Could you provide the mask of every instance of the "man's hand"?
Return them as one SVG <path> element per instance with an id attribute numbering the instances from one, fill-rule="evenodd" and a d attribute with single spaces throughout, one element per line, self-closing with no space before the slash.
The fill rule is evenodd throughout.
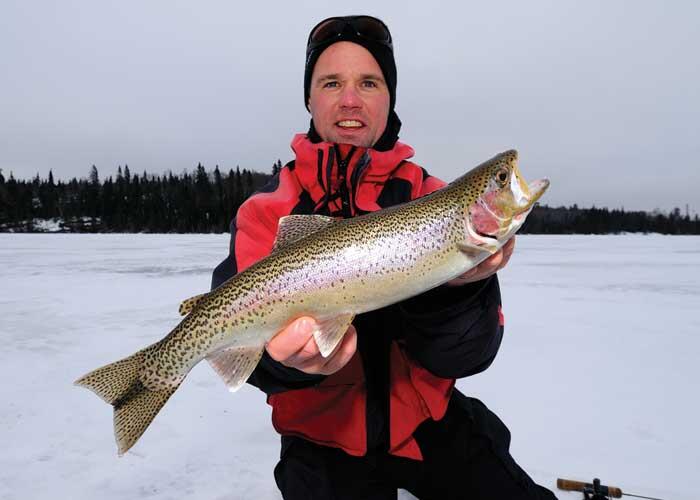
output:
<path id="1" fill-rule="evenodd" d="M 353 325 L 349 327 L 342 340 L 333 352 L 326 359 L 321 355 L 314 339 L 313 333 L 317 325 L 314 319 L 309 317 L 301 317 L 293 322 L 273 337 L 266 346 L 267 351 L 272 358 L 286 366 L 291 367 L 310 374 L 330 375 L 344 367 L 354 354 L 357 346 L 357 334 Z"/>
<path id="2" fill-rule="evenodd" d="M 482 280 L 490 276 L 506 266 L 514 250 L 515 242 L 514 235 L 499 251 L 488 258 L 475 267 L 471 269 L 464 274 L 446 283 L 449 286 L 460 286 L 472 282 Z"/>

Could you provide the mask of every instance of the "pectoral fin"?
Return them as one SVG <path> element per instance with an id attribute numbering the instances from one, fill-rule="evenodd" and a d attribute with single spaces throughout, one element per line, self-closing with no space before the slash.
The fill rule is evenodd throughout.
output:
<path id="1" fill-rule="evenodd" d="M 329 356 L 339 343 L 354 319 L 354 314 L 346 314 L 328 319 L 319 323 L 319 329 L 314 334 L 315 340 L 321 354 L 324 358 Z"/>
<path id="2" fill-rule="evenodd" d="M 206 357 L 208 362 L 228 387 L 229 391 L 234 392 L 244 384 L 253 372 L 263 354 L 264 346 L 254 346 L 250 347 L 232 347 L 215 352 Z"/>
<path id="3" fill-rule="evenodd" d="M 496 244 L 484 244 L 478 245 L 467 242 L 457 243 L 458 248 L 462 251 L 466 253 L 480 253 L 486 251 L 493 255 L 500 249 Z"/>

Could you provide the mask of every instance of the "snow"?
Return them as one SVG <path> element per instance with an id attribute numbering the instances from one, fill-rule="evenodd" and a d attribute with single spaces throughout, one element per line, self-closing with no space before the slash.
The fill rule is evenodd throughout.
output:
<path id="1" fill-rule="evenodd" d="M 111 408 L 91 393 L 71 383 L 90 369 L 121 358 L 162 337 L 178 322 L 177 308 L 182 299 L 208 290 L 212 268 L 226 255 L 228 235 L 0 234 L 0 401 L 0 499 L 110 499 L 125 498 L 280 499 L 272 474 L 279 450 L 264 395 L 248 385 L 232 396 L 205 363 L 196 367 L 131 452 L 118 459 L 112 433 Z M 457 382 L 461 390 L 484 401 L 511 428 L 513 456 L 534 478 L 565 500 L 582 496 L 554 490 L 557 476 L 589 481 L 596 477 L 632 493 L 679 500 L 698 498 L 689 479 L 700 469 L 697 395 L 700 320 L 696 312 L 700 296 L 700 238 L 651 235 L 616 236 L 519 236 L 512 262 L 500 274 L 507 329 L 499 356 L 485 373 Z"/>
<path id="2" fill-rule="evenodd" d="M 72 231 L 79 232 L 75 226 L 84 230 L 100 224 L 101 220 L 99 217 L 95 218 L 83 216 L 69 219 L 67 222 L 60 218 L 53 218 L 47 219 L 35 218 L 30 221 L 29 220 L 0 224 L 0 231 L 11 233 L 23 233 L 27 232 L 27 227 L 31 227 L 31 232 L 44 233 L 71 232 Z"/>
<path id="3" fill-rule="evenodd" d="M 40 232 L 58 232 L 62 230 L 62 226 L 63 222 L 62 219 L 55 218 L 53 219 L 33 219 L 33 226 L 35 231 Z"/>

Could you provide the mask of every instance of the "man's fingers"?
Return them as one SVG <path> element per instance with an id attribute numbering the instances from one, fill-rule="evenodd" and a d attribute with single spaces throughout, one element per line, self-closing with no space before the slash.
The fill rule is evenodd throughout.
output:
<path id="1" fill-rule="evenodd" d="M 515 244 L 515 237 L 514 235 L 511 239 L 506 242 L 502 249 L 504 252 L 505 256 L 509 258 L 513 253 L 514 252 Z"/>
<path id="2" fill-rule="evenodd" d="M 266 348 L 271 357 L 286 366 L 295 368 L 308 373 L 330 374 L 337 371 L 345 365 L 356 352 L 357 336 L 355 328 L 351 325 L 340 343 L 329 357 L 325 358 L 319 352 L 313 333 L 317 327 L 317 323 L 312 318 L 302 317 L 291 323 L 268 342 Z"/>
<path id="3" fill-rule="evenodd" d="M 296 368 L 306 373 L 328 375 L 337 371 L 347 363 L 355 352 L 357 341 L 356 329 L 351 325 L 341 341 L 330 355 L 326 359 L 321 355 L 317 348 L 314 348 L 314 354 L 308 354 L 312 348 L 309 346 L 298 353 L 285 360 L 281 361 L 285 366 Z M 309 341 L 315 345 L 315 341 L 312 337 Z"/>
<path id="4" fill-rule="evenodd" d="M 480 264 L 477 268 L 490 273 L 497 271 L 505 267 L 514 251 L 515 243 L 515 235 L 507 241 L 499 251 Z"/>
<path id="5" fill-rule="evenodd" d="M 512 238 L 506 242 L 500 250 L 482 262 L 477 266 L 471 269 L 459 277 L 446 283 L 451 286 L 458 286 L 467 283 L 481 280 L 490 276 L 505 267 L 513 253 L 515 245 L 515 237 Z"/>
<path id="6" fill-rule="evenodd" d="M 498 264 L 502 257 L 502 250 L 499 250 L 497 253 L 491 256 L 481 263 L 460 276 L 446 283 L 450 286 L 460 286 L 471 282 L 478 281 L 496 272 Z"/>
<path id="7" fill-rule="evenodd" d="M 268 342 L 266 348 L 270 356 L 277 361 L 284 362 L 295 356 L 302 357 L 310 357 L 319 351 L 313 338 L 313 333 L 317 325 L 313 318 L 307 317 L 301 317 L 291 323 Z"/>
<path id="8" fill-rule="evenodd" d="M 515 235 L 502 247 L 503 256 L 498 268 L 498 271 L 506 266 L 514 251 L 515 243 Z"/>
<path id="9" fill-rule="evenodd" d="M 503 261 L 504 253 L 502 248 L 498 252 L 488 258 L 476 268 L 483 272 L 488 272 L 495 271 Z"/>
<path id="10" fill-rule="evenodd" d="M 315 355 L 306 357 L 300 355 L 296 355 L 285 363 L 307 373 L 329 374 L 333 373 L 345 365 L 356 349 L 356 329 L 351 325 L 345 334 L 342 339 L 329 356 L 324 358 L 317 349 Z M 313 338 L 310 340 L 315 343 Z"/>
<path id="11" fill-rule="evenodd" d="M 304 346 L 295 353 L 280 361 L 284 366 L 293 367 L 305 371 L 312 368 L 319 363 L 319 359 L 323 359 L 313 336 L 311 336 Z M 309 373 L 316 373 L 313 371 L 309 371 Z"/>

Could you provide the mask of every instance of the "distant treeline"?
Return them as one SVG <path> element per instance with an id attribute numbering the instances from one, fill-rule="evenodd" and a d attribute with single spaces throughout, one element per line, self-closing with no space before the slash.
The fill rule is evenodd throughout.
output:
<path id="1" fill-rule="evenodd" d="M 62 230 L 80 232 L 137 232 L 218 233 L 228 231 L 231 219 L 243 201 L 270 179 L 271 175 L 239 168 L 222 173 L 218 167 L 209 173 L 200 163 L 192 173 L 157 175 L 131 173 L 128 165 L 118 168 L 116 178 L 109 177 L 101 183 L 97 167 L 92 166 L 88 179 L 73 179 L 67 182 L 55 181 L 51 170 L 48 179 L 17 180 L 11 175 L 7 180 L 0 171 L 0 232 L 14 231 L 32 232 L 40 229 L 38 220 L 59 219 Z M 274 172 L 282 166 L 279 160 L 273 166 Z"/>
<path id="2" fill-rule="evenodd" d="M 519 233 L 540 234 L 612 234 L 627 232 L 635 233 L 688 234 L 700 235 L 700 221 L 697 214 L 691 218 L 687 213 L 683 216 L 679 208 L 674 208 L 668 215 L 657 211 L 651 213 L 643 211 L 626 211 L 622 209 L 592 208 L 580 208 L 576 205 L 569 207 L 551 207 L 544 205 L 535 207 L 527 219 Z"/>
<path id="3" fill-rule="evenodd" d="M 48 179 L 16 180 L 11 173 L 7 180 L 0 170 L 0 232 L 30 232 L 46 230 L 46 220 L 56 220 L 52 230 L 76 232 L 136 232 L 219 233 L 228 231 L 230 220 L 245 199 L 268 182 L 281 169 L 281 160 L 272 164 L 272 174 L 236 168 L 222 173 L 218 167 L 208 172 L 200 163 L 192 173 L 157 175 L 131 173 L 128 166 L 118 169 L 116 176 L 100 181 L 98 170 L 94 165 L 87 179 L 73 179 L 67 182 L 55 181 L 51 171 Z M 677 208 L 668 213 L 635 211 L 601 208 L 580 208 L 575 205 L 568 207 L 536 206 L 520 232 L 535 234 L 600 234 L 630 232 L 673 234 L 700 234 L 700 222 L 697 214 L 692 218 Z"/>

